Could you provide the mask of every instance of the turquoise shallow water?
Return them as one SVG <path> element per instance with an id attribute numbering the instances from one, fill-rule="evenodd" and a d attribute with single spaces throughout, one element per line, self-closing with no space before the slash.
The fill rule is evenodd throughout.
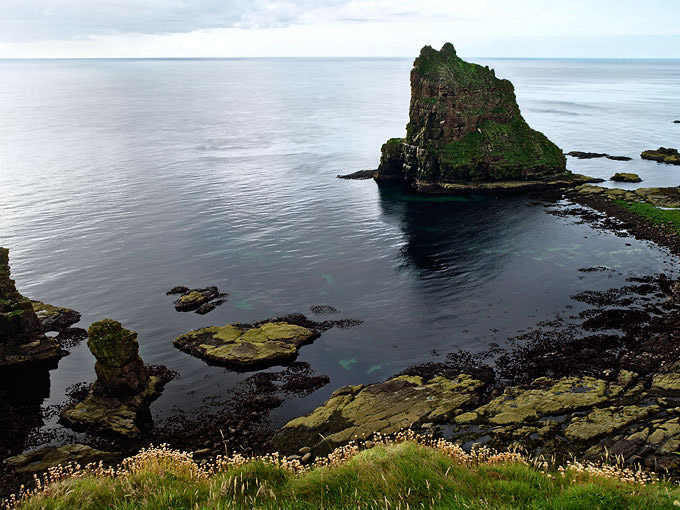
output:
<path id="1" fill-rule="evenodd" d="M 425 199 L 363 181 L 339 181 L 335 175 L 377 166 L 380 145 L 390 137 L 403 135 L 408 113 L 410 59 L 284 59 L 280 60 L 0 61 L 0 245 L 10 247 L 13 274 L 23 294 L 82 312 L 82 327 L 107 315 L 138 331 L 142 357 L 148 362 L 164 364 L 180 373 L 151 408 L 156 421 L 172 416 L 174 407 L 189 409 L 208 397 L 224 395 L 245 376 L 207 365 L 171 347 L 172 338 L 190 329 L 207 325 L 253 321 L 322 304 L 337 307 L 343 316 L 364 320 L 363 325 L 347 330 L 331 330 L 301 351 L 300 357 L 332 382 L 306 399 L 291 399 L 273 414 L 274 425 L 313 408 L 339 386 L 381 380 L 407 367 L 460 348 L 478 352 L 570 307 L 580 307 L 569 296 L 586 289 L 603 289 L 622 284 L 626 277 L 674 270 L 677 260 L 650 244 L 597 231 L 574 220 L 548 214 L 545 206 L 526 196 Z M 604 152 L 635 157 L 632 162 L 569 160 L 570 170 L 606 178 L 618 171 L 636 171 L 648 186 L 680 184 L 680 169 L 636 158 L 644 148 L 680 145 L 680 126 L 670 123 L 680 116 L 680 61 L 477 60 L 512 80 L 525 118 L 565 149 Z M 63 402 L 66 386 L 94 379 L 93 358 L 83 343 L 50 372 L 49 391 L 27 388 L 21 399 L 34 399 L 46 407 Z M 227 303 L 205 316 L 176 313 L 165 291 L 176 285 L 215 286 L 230 294 Z M 581 273 L 579 267 L 607 266 L 615 272 Z M 54 427 L 54 418 L 46 418 L 44 428 Z"/>

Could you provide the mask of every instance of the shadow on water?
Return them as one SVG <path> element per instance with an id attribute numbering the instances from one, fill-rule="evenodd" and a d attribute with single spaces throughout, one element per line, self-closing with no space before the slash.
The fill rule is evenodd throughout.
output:
<path id="1" fill-rule="evenodd" d="M 529 231 L 544 214 L 543 208 L 532 207 L 526 195 L 514 195 L 499 197 L 485 195 L 449 196 L 424 196 L 413 193 L 401 186 L 384 185 L 379 188 L 380 206 L 385 218 L 399 227 L 403 233 L 405 244 L 402 249 L 403 267 L 414 269 L 422 279 L 435 278 L 446 279 L 450 285 L 458 278 L 465 279 L 483 274 L 487 277 L 492 277 L 502 270 L 502 261 L 509 256 L 515 256 L 526 250 L 519 243 L 523 232 Z"/>
<path id="2" fill-rule="evenodd" d="M 18 370 L 7 370 L 0 373 L 0 429 L 2 433 L 0 437 L 0 458 L 4 458 L 22 451 L 31 434 L 44 423 L 41 406 L 44 399 L 48 397 L 50 392 L 50 371 L 45 366 Z"/>

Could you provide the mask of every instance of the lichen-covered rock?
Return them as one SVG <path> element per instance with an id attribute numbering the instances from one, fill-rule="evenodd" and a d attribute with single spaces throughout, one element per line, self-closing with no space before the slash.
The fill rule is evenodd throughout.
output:
<path id="1" fill-rule="evenodd" d="M 507 388 L 503 394 L 475 411 L 479 418 L 496 425 L 506 425 L 523 423 L 537 420 L 540 416 L 565 414 L 581 409 L 585 409 L 605 402 L 621 393 L 623 389 L 619 385 L 609 384 L 604 381 L 590 377 L 566 377 L 556 381 L 548 378 L 539 378 L 534 381 L 531 388 L 526 390 L 513 387 Z"/>
<path id="2" fill-rule="evenodd" d="M 30 473 L 41 474 L 46 472 L 49 468 L 76 462 L 82 466 L 101 461 L 106 464 L 113 461 L 118 456 L 114 453 L 100 450 L 81 444 L 69 444 L 61 447 L 49 446 L 20 455 L 9 457 L 6 461 L 7 468 L 20 473 Z"/>
<path id="3" fill-rule="evenodd" d="M 610 179 L 611 181 L 620 182 L 624 182 L 637 183 L 642 181 L 638 174 L 632 173 L 616 172 Z"/>
<path id="4" fill-rule="evenodd" d="M 574 418 L 565 431 L 565 437 L 570 440 L 583 442 L 592 440 L 603 436 L 610 435 L 615 431 L 646 418 L 659 412 L 660 408 L 654 405 L 648 406 L 632 406 L 612 407 L 601 409 L 595 409 L 586 416 Z"/>
<path id="5" fill-rule="evenodd" d="M 178 348 L 188 353 L 212 363 L 237 368 L 247 368 L 269 366 L 292 360 L 302 345 L 309 343 L 319 336 L 319 332 L 312 328 L 283 321 L 274 321 L 254 325 L 244 324 L 230 324 L 191 331 L 176 338 L 173 343 Z"/>
<path id="6" fill-rule="evenodd" d="M 467 375 L 461 375 L 453 380 L 439 376 L 425 382 L 421 376 L 400 376 L 382 383 L 343 387 L 334 392 L 328 401 L 308 415 L 297 418 L 287 423 L 273 438 L 274 445 L 282 451 L 295 451 L 304 446 L 309 446 L 318 454 L 355 439 L 366 438 L 374 433 L 393 434 L 404 428 L 416 427 L 426 423 L 440 423 L 448 420 L 479 403 L 479 394 L 486 384 Z"/>
<path id="7" fill-rule="evenodd" d="M 133 395 L 144 390 L 147 384 L 148 376 L 145 366 L 138 353 L 139 346 L 136 332 L 123 328 L 119 322 L 109 319 L 105 319 L 91 325 L 88 329 L 88 346 L 96 359 L 95 369 L 98 378 L 95 384 L 95 390 L 103 394 L 115 396 L 122 396 Z"/>
<path id="8" fill-rule="evenodd" d="M 0 246 L 0 367 L 16 366 L 25 364 L 49 362 L 55 361 L 66 354 L 54 341 L 43 334 L 38 318 L 29 299 L 21 295 L 17 290 L 14 282 L 11 278 L 9 262 L 9 250 Z"/>
<path id="9" fill-rule="evenodd" d="M 453 46 L 447 42 L 439 52 L 428 46 L 423 48 L 411 72 L 411 87 L 410 118 L 405 139 L 394 138 L 384 144 L 376 179 L 406 181 L 418 189 L 429 191 L 444 183 L 458 183 L 508 181 L 537 181 L 544 184 L 548 181 L 570 180 L 571 174 L 566 169 L 566 160 L 561 150 L 541 133 L 530 128 L 521 115 L 511 81 L 497 79 L 493 70 L 465 61 L 458 57 Z M 460 191 L 455 189 L 442 191 Z"/>
<path id="10" fill-rule="evenodd" d="M 675 165 L 680 165 L 680 155 L 677 149 L 660 147 L 656 150 L 649 150 L 641 152 L 641 158 L 644 159 L 651 160 L 663 163 Z"/>

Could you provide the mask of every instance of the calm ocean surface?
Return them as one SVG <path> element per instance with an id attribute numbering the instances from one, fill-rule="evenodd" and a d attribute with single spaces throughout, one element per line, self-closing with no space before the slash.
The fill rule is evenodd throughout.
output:
<path id="1" fill-rule="evenodd" d="M 408 116 L 410 59 L 255 59 L 241 60 L 0 61 L 0 245 L 10 247 L 13 275 L 22 294 L 54 304 L 71 307 L 83 313 L 82 327 L 108 316 L 139 332 L 140 352 L 146 362 L 166 365 L 180 373 L 151 408 L 157 422 L 169 417 L 174 405 L 187 410 L 207 397 L 222 396 L 246 376 L 204 363 L 172 347 L 173 337 L 196 327 L 261 320 L 278 313 L 308 312 L 311 305 L 333 305 L 346 317 L 365 321 L 351 330 L 330 330 L 313 344 L 302 348 L 300 358 L 332 382 L 308 398 L 289 400 L 273 414 L 274 425 L 308 411 L 341 385 L 380 381 L 411 365 L 460 349 L 478 352 L 573 306 L 577 312 L 582 305 L 569 297 L 578 292 L 622 285 L 627 276 L 671 271 L 677 260 L 650 244 L 597 231 L 572 219 L 556 217 L 528 198 L 419 199 L 394 189 L 380 189 L 371 181 L 342 181 L 334 176 L 377 166 L 381 144 L 390 137 L 403 136 Z M 642 149 L 680 145 L 680 96 L 680 61 L 495 60 L 474 59 L 513 81 L 524 118 L 563 148 L 632 156 L 634 161 L 568 160 L 570 170 L 608 179 L 616 171 L 638 172 L 645 186 L 680 185 L 680 168 L 638 159 Z M 45 407 L 63 402 L 67 385 L 94 380 L 94 360 L 83 342 L 50 373 L 51 384 Z M 177 284 L 193 287 L 216 285 L 229 295 L 227 303 L 205 316 L 176 312 L 166 291 Z M 581 273 L 579 267 L 607 266 L 616 272 Z"/>

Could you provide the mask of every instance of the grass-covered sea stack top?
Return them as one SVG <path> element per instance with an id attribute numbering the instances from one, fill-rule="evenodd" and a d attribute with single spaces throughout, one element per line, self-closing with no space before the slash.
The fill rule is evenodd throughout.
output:
<path id="1" fill-rule="evenodd" d="M 517 181 L 562 184 L 554 181 L 571 181 L 576 178 L 583 182 L 583 176 L 575 176 L 566 170 L 566 160 L 561 149 L 541 133 L 530 128 L 521 115 L 511 81 L 497 78 L 493 69 L 464 61 L 458 57 L 452 44 L 446 43 L 439 52 L 427 45 L 423 48 L 411 72 L 410 118 L 405 139 L 395 137 L 383 145 L 380 165 L 376 174 L 377 181 L 403 180 L 422 190 L 437 191 L 456 190 L 456 184 L 508 182 L 506 187 L 516 189 Z M 504 187 L 495 185 L 492 190 Z"/>

